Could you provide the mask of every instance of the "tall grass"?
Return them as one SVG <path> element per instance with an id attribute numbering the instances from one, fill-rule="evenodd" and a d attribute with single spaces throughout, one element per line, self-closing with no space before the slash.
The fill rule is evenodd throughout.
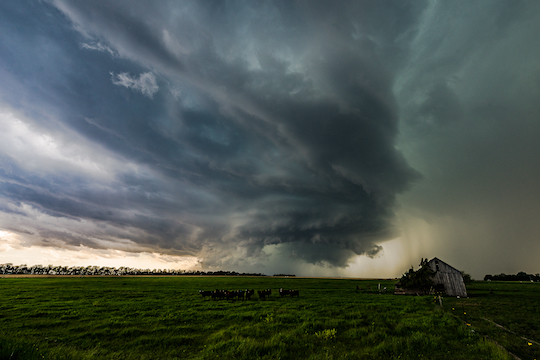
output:
<path id="1" fill-rule="evenodd" d="M 172 277 L 88 278 L 50 278 L 0 279 L 0 359 L 9 359 L 8 353 L 22 359 L 298 359 L 509 359 L 508 354 L 465 325 L 457 318 L 433 303 L 430 297 L 395 296 L 387 293 L 379 294 L 376 281 L 368 281 L 317 279 L 227 277 L 218 278 L 196 277 Z M 269 300 L 204 300 L 198 293 L 199 289 L 221 289 L 238 290 L 247 288 L 262 289 L 271 288 L 273 293 Z M 280 287 L 300 290 L 300 298 L 279 297 L 277 291 Z M 393 289 L 393 281 L 382 281 L 381 285 Z M 363 290 L 355 292 L 357 284 Z"/>

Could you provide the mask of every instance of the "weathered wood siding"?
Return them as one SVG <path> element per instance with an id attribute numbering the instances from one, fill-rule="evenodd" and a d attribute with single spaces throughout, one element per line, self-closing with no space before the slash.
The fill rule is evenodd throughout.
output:
<path id="1" fill-rule="evenodd" d="M 450 296 L 454 296 L 467 297 L 466 289 L 461 272 L 437 258 L 434 258 L 428 262 L 428 266 L 435 272 L 433 279 L 435 284 L 440 284 L 444 285 L 446 295 Z"/>

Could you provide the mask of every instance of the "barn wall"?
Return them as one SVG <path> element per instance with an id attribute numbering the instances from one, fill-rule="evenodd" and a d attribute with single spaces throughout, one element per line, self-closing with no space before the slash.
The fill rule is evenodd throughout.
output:
<path id="1" fill-rule="evenodd" d="M 451 266 L 436 258 L 434 258 L 428 262 L 428 265 L 435 273 L 433 280 L 435 284 L 443 284 L 445 288 L 446 295 L 450 296 L 454 296 L 467 297 L 466 289 L 461 272 Z"/>

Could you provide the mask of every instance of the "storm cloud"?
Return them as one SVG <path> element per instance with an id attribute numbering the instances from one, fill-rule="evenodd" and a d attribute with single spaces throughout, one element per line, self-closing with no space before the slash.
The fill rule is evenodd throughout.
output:
<path id="1" fill-rule="evenodd" d="M 538 5 L 528 2 L 357 1 L 334 3 L 324 1 L 218 2 L 61 1 L 2 3 L 0 56 L 0 140 L 0 227 L 16 232 L 30 245 L 76 249 L 81 246 L 89 248 L 195 256 L 208 268 L 260 270 L 273 253 L 284 261 L 344 268 L 359 255 L 371 257 L 383 255 L 384 242 L 414 231 L 402 221 L 409 215 L 426 221 L 445 214 L 454 218 L 475 199 L 487 205 L 520 174 L 529 181 L 539 178 L 538 165 L 532 161 L 536 146 L 538 105 L 533 100 L 539 93 L 538 45 L 530 46 L 538 29 Z M 431 236 L 445 244 L 454 242 L 443 223 Z M 478 205 L 477 212 L 495 222 L 484 206 Z M 515 173 L 500 177 L 498 167 Z M 529 212 L 539 211 L 533 204 Z"/>

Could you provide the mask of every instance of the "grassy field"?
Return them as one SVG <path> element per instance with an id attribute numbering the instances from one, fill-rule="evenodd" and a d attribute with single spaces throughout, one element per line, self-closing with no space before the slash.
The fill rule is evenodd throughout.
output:
<path id="1" fill-rule="evenodd" d="M 526 346 L 524 352 L 519 352 L 524 342 L 518 335 L 499 337 L 495 335 L 508 332 L 481 318 L 487 318 L 535 341 L 539 341 L 538 323 L 540 316 L 537 310 L 531 315 L 522 306 L 538 309 L 538 284 L 491 284 L 493 294 L 481 283 L 469 287 L 470 299 L 443 299 L 443 309 L 433 297 L 399 296 L 377 293 L 378 282 L 392 290 L 394 281 L 335 279 L 309 279 L 258 277 L 130 277 L 0 278 L 0 359 L 314 359 L 512 359 L 505 351 L 483 335 L 489 336 L 524 359 L 533 359 L 540 346 L 536 344 Z M 203 299 L 197 291 L 219 289 L 238 290 L 248 288 L 259 290 L 272 288 L 272 298 L 262 301 L 255 297 L 248 301 Z M 280 287 L 300 290 L 300 298 L 281 297 L 276 293 Z M 509 306 L 521 307 L 519 311 L 511 310 Z"/>
<path id="2" fill-rule="evenodd" d="M 445 310 L 460 318 L 466 325 L 479 334 L 486 335 L 517 356 L 522 359 L 540 359 L 540 283 L 522 282 L 482 282 L 474 283 L 468 286 L 469 299 L 448 298 L 443 301 Z"/>

